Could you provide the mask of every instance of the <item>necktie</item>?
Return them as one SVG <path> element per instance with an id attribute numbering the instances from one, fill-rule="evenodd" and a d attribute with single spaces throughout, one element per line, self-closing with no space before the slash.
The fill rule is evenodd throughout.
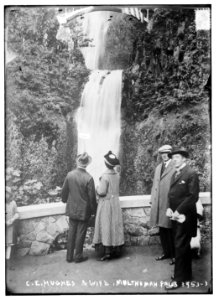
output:
<path id="1" fill-rule="evenodd" d="M 166 167 L 166 164 L 164 163 L 162 164 L 161 175 L 162 175 Z"/>
<path id="2" fill-rule="evenodd" d="M 176 179 L 180 174 L 180 170 L 176 170 L 175 177 Z"/>

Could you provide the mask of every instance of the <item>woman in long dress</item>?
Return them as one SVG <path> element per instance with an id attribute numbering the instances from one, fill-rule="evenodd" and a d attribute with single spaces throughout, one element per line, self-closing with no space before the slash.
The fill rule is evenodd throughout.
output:
<path id="1" fill-rule="evenodd" d="M 100 176 L 99 184 L 96 189 L 97 194 L 99 199 L 95 222 L 95 228 L 93 242 L 97 250 L 101 247 L 103 247 L 103 255 L 100 260 L 103 261 L 111 258 L 115 256 L 120 256 L 122 247 L 124 244 L 124 235 L 122 213 L 119 200 L 119 192 L 120 174 L 116 172 L 114 168 L 119 165 L 119 161 L 117 157 L 110 151 L 104 156 L 106 168 L 105 172 Z"/>

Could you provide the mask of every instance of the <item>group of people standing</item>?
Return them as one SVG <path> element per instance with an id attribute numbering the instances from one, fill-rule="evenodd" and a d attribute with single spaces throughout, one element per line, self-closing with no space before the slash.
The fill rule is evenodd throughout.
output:
<path id="1" fill-rule="evenodd" d="M 189 157 L 189 153 L 184 149 L 172 150 L 171 145 L 164 145 L 158 150 L 162 158 L 162 163 L 157 166 L 155 173 L 151 196 L 151 226 L 158 226 L 161 243 L 163 251 L 162 255 L 157 257 L 156 260 L 158 261 L 170 258 L 171 260 L 170 264 L 175 264 L 174 273 L 171 277 L 172 281 L 170 285 L 166 286 L 167 290 L 175 289 L 181 286 L 183 282 L 190 281 L 192 280 L 192 262 L 191 239 L 196 236 L 197 230 L 197 217 L 196 204 L 199 198 L 199 181 L 198 176 L 194 170 L 187 164 L 187 158 Z"/>
<path id="2" fill-rule="evenodd" d="M 187 160 L 189 153 L 184 149 L 172 150 L 171 145 L 164 145 L 159 150 L 163 162 L 156 167 L 151 195 L 151 216 L 150 218 L 151 226 L 158 226 L 161 243 L 163 251 L 162 255 L 155 258 L 158 261 L 169 258 L 171 259 L 170 264 L 174 264 L 174 272 L 171 283 L 165 289 L 175 289 L 181 286 L 183 282 L 192 280 L 192 256 L 190 244 L 192 237 L 196 236 L 197 222 L 196 203 L 199 197 L 199 181 L 196 172 L 187 164 Z M 66 261 L 71 262 L 82 262 L 89 259 L 83 255 L 83 246 L 85 239 L 89 219 L 92 215 L 96 216 L 93 241 L 96 249 L 100 247 L 104 249 L 103 254 L 99 260 L 103 261 L 111 259 L 115 255 L 119 255 L 124 244 L 124 235 L 123 228 L 122 213 L 119 202 L 119 189 L 120 175 L 115 168 L 121 164 L 116 156 L 110 151 L 104 157 L 104 161 L 106 166 L 106 170 L 100 177 L 98 186 L 96 188 L 92 176 L 86 171 L 86 167 L 91 163 L 91 157 L 85 152 L 77 157 L 77 168 L 67 174 L 62 190 L 62 200 L 66 205 L 66 213 L 69 217 L 69 226 Z"/>
<path id="3" fill-rule="evenodd" d="M 100 177 L 98 186 L 96 188 L 92 176 L 86 171 L 86 167 L 91 163 L 91 157 L 85 152 L 77 157 L 77 168 L 74 170 L 68 173 L 63 185 L 62 192 L 62 200 L 66 205 L 66 213 L 69 217 L 69 227 L 67 247 L 67 257 L 66 259 L 69 263 L 73 261 L 77 263 L 82 262 L 88 259 L 88 257 L 83 256 L 83 246 L 85 239 L 89 220 L 92 215 L 96 216 L 95 219 L 95 228 L 93 242 L 97 251 L 102 253 L 102 257 L 98 260 L 102 261 L 111 259 L 113 256 L 117 256 L 121 253 L 121 249 L 124 244 L 124 236 L 122 214 L 119 201 L 119 189 L 120 175 L 115 169 L 120 163 L 116 155 L 110 151 L 104 156 L 104 160 L 106 168 L 105 172 Z"/>

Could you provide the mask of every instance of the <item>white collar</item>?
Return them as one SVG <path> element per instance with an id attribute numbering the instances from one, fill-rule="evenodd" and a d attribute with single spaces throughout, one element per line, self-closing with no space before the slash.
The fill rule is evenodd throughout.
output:
<path id="1" fill-rule="evenodd" d="M 106 168 L 104 173 L 109 174 L 115 174 L 116 172 L 114 169 L 110 169 Z"/>
<path id="2" fill-rule="evenodd" d="M 86 167 L 83 167 L 78 165 L 77 168 L 80 169 L 86 170 Z"/>

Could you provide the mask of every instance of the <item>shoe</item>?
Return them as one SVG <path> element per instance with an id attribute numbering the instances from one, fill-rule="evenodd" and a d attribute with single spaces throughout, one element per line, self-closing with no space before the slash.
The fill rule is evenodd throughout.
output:
<path id="1" fill-rule="evenodd" d="M 75 263 L 80 263 L 85 261 L 88 260 L 88 257 L 82 257 L 79 259 L 75 260 Z"/>
<path id="2" fill-rule="evenodd" d="M 65 260 L 69 263 L 74 262 L 74 259 L 67 259 Z"/>
<path id="3" fill-rule="evenodd" d="M 175 264 L 175 258 L 172 258 L 171 262 L 168 264 L 173 265 Z"/>
<path id="4" fill-rule="evenodd" d="M 167 259 L 170 257 L 164 254 L 160 256 L 155 258 L 156 261 L 165 260 L 163 259 Z"/>
<path id="5" fill-rule="evenodd" d="M 100 261 L 110 260 L 111 259 L 111 255 L 109 254 L 108 254 L 104 255 L 104 256 L 100 258 Z"/>
<path id="6" fill-rule="evenodd" d="M 165 286 L 165 290 L 169 291 L 170 290 L 174 290 L 179 288 L 183 285 L 179 282 L 175 281 L 171 281 L 170 284 Z"/>

